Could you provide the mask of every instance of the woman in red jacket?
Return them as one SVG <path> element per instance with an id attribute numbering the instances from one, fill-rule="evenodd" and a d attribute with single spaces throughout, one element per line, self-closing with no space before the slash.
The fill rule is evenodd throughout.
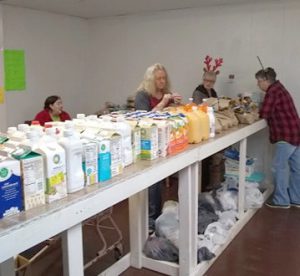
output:
<path id="1" fill-rule="evenodd" d="M 39 121 L 41 125 L 43 125 L 47 122 L 56 121 L 62 121 L 70 120 L 71 118 L 69 114 L 67 112 L 63 111 L 63 105 L 62 100 L 59 96 L 53 95 L 54 96 L 49 96 L 45 101 L 44 106 L 44 110 L 43 110 L 36 115 L 34 120 Z"/>

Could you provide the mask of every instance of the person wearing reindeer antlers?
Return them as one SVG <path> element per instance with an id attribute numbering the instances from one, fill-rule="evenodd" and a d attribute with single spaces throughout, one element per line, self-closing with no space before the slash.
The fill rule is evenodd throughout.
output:
<path id="1" fill-rule="evenodd" d="M 276 73 L 273 68 L 260 69 L 255 75 L 258 87 L 266 93 L 260 111 L 260 117 L 266 119 L 269 127 L 269 138 L 271 143 L 275 145 L 275 153 L 272 164 L 272 169 L 274 180 L 274 191 L 272 196 L 266 203 L 267 206 L 273 208 L 280 208 L 287 209 L 291 206 L 300 208 L 300 120 L 292 98 L 290 94 L 282 84 L 276 78 Z"/>
<path id="2" fill-rule="evenodd" d="M 222 58 L 218 58 L 214 60 L 215 63 L 212 67 L 211 62 L 213 61 L 212 57 L 211 57 L 207 55 L 204 61 L 205 67 L 203 68 L 204 72 L 202 78 L 202 84 L 201 84 L 197 87 L 193 93 L 192 98 L 193 98 L 193 102 L 197 104 L 201 104 L 203 101 L 203 99 L 212 97 L 217 98 L 217 94 L 215 90 L 214 89 L 214 85 L 216 81 L 217 76 L 219 72 L 218 68 L 222 66 L 223 60 Z"/>
<path id="3" fill-rule="evenodd" d="M 201 179 L 202 187 L 202 191 L 208 191 L 217 189 L 220 185 L 224 178 L 225 167 L 223 150 L 201 161 L 202 175 L 202 181 Z M 197 104 L 201 104 L 204 99 L 212 97 L 217 98 L 217 93 L 214 89 L 214 85 L 216 81 L 217 76 L 219 72 L 218 68 L 222 66 L 223 60 L 222 58 L 218 58 L 214 59 L 214 64 L 212 66 L 213 58 L 207 55 L 204 61 L 204 71 L 202 79 L 202 83 L 197 87 L 193 93 L 193 102 Z"/>

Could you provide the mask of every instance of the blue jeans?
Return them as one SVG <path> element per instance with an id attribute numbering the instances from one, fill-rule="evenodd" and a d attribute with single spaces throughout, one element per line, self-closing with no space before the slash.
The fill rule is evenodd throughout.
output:
<path id="1" fill-rule="evenodd" d="M 275 155 L 273 161 L 272 168 L 274 179 L 274 184 L 273 203 L 280 205 L 290 205 L 290 203 L 300 204 L 300 146 L 295 146 L 288 143 L 276 143 Z"/>
<path id="2" fill-rule="evenodd" d="M 149 229 L 154 230 L 155 230 L 155 221 L 161 213 L 161 186 L 163 182 L 164 181 L 161 181 L 154 184 L 148 188 L 149 207 L 148 210 L 149 214 L 148 219 L 148 225 Z"/>

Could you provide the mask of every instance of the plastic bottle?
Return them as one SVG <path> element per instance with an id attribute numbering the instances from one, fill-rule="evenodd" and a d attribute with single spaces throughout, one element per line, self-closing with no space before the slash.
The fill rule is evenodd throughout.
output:
<path id="1" fill-rule="evenodd" d="M 31 130 L 35 130 L 38 131 L 39 134 L 42 135 L 43 131 L 44 128 L 40 125 L 39 121 L 32 121 L 31 124 L 30 128 Z"/>
<path id="2" fill-rule="evenodd" d="M 79 114 L 77 114 L 76 117 L 77 119 L 84 120 L 86 118 L 85 114 L 81 113 Z"/>
<path id="3" fill-rule="evenodd" d="M 50 128 L 45 128 L 45 134 L 55 139 L 56 141 L 58 137 L 57 136 L 56 129 L 52 127 Z"/>
<path id="4" fill-rule="evenodd" d="M 26 139 L 26 134 L 23 132 L 16 129 L 18 128 L 14 127 L 9 127 L 7 131 L 7 137 L 10 139 L 5 143 L 16 147 L 23 141 Z"/>
<path id="5" fill-rule="evenodd" d="M 207 113 L 209 118 L 209 122 L 210 130 L 209 136 L 210 138 L 215 137 L 215 117 L 213 107 L 208 107 L 208 113 Z"/>
<path id="6" fill-rule="evenodd" d="M 34 150 L 39 153 L 43 156 L 46 181 L 46 189 L 45 193 L 47 202 L 52 202 L 59 199 L 64 198 L 67 194 L 66 171 L 66 156 L 64 148 L 58 144 L 56 137 L 56 132 L 54 128 L 46 128 L 46 134 L 40 139 L 38 147 Z"/>
<path id="7" fill-rule="evenodd" d="M 207 99 L 203 99 L 202 103 L 203 104 L 199 105 L 199 109 L 204 112 L 207 113 L 208 112 L 208 108 Z"/>
<path id="8" fill-rule="evenodd" d="M 86 119 L 85 114 L 77 114 L 75 119 L 73 119 L 74 126 L 75 130 L 79 133 L 81 133 L 85 130 L 87 126 L 87 122 Z"/>
<path id="9" fill-rule="evenodd" d="M 17 128 L 15 127 L 8 127 L 7 132 L 8 137 L 11 138 L 14 134 L 15 133 L 17 132 Z"/>
<path id="10" fill-rule="evenodd" d="M 84 174 L 82 168 L 82 156 L 83 148 L 82 143 L 78 137 L 74 134 L 74 130 L 70 129 L 65 129 L 63 132 L 63 137 L 59 140 L 59 144 L 65 149 L 66 155 L 66 161 L 67 183 L 67 192 L 70 193 L 78 191 L 84 187 Z"/>
<path id="11" fill-rule="evenodd" d="M 198 114 L 191 109 L 183 112 L 186 116 L 188 120 L 188 143 L 199 143 L 202 141 L 202 137 L 201 130 L 200 120 L 199 116 L 196 115 Z"/>
<path id="12" fill-rule="evenodd" d="M 29 131 L 30 130 L 30 126 L 27 124 L 19 124 L 17 128 L 18 128 L 18 130 L 25 133 Z"/>
<path id="13" fill-rule="evenodd" d="M 34 130 L 32 130 L 26 133 L 27 140 L 26 138 L 22 144 L 23 144 L 30 147 L 32 151 L 36 150 L 39 146 L 40 138 L 41 137 L 38 131 Z"/>
<path id="14" fill-rule="evenodd" d="M 184 109 L 187 111 L 191 111 L 193 106 L 197 106 L 196 105 L 193 101 L 193 98 L 189 98 L 189 102 L 184 106 Z"/>

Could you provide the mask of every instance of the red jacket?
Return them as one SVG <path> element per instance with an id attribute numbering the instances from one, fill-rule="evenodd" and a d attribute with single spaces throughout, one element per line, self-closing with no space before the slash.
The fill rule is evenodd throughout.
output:
<path id="1" fill-rule="evenodd" d="M 53 121 L 50 115 L 49 110 L 45 109 L 44 109 L 36 115 L 34 120 L 35 120 L 39 121 L 42 126 L 47 122 L 49 122 Z M 63 111 L 62 112 L 59 116 L 61 121 L 71 120 L 71 118 L 69 114 L 67 112 Z"/>

